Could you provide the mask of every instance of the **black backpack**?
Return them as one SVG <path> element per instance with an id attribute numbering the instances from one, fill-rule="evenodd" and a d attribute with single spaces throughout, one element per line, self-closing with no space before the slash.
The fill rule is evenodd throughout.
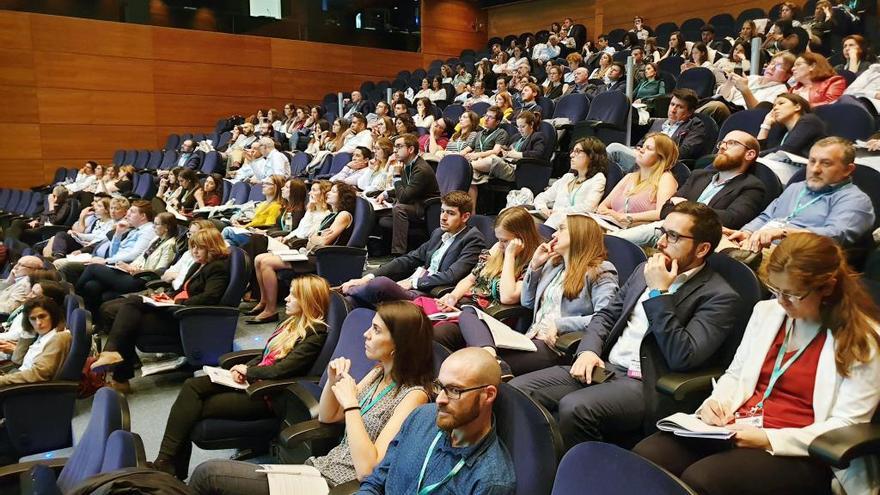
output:
<path id="1" fill-rule="evenodd" d="M 170 474 L 146 468 L 126 468 L 116 471 L 95 475 L 84 480 L 75 487 L 69 495 L 158 495 L 195 495 L 194 491 L 185 484 Z"/>

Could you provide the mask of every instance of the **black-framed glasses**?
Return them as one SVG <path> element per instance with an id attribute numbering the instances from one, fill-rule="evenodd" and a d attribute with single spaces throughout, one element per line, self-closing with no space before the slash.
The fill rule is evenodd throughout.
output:
<path id="1" fill-rule="evenodd" d="M 677 243 L 680 239 L 684 238 L 691 239 L 695 238 L 692 236 L 684 235 L 672 230 L 668 230 L 663 227 L 655 227 L 655 235 L 659 238 L 665 235 L 669 243 Z"/>
<path id="2" fill-rule="evenodd" d="M 730 139 L 728 139 L 720 142 L 720 146 L 729 147 L 733 147 L 731 146 L 737 145 L 741 146 L 747 149 L 750 149 L 747 145 L 743 143 L 736 140 Z"/>
<path id="3" fill-rule="evenodd" d="M 444 392 L 449 399 L 454 400 L 460 399 L 461 395 L 468 392 L 485 388 L 489 386 L 489 384 L 466 388 L 462 388 L 451 386 L 445 386 L 437 380 L 433 380 L 433 385 L 435 393 L 439 396 L 440 392 Z"/>
<path id="4" fill-rule="evenodd" d="M 799 302 L 805 298 L 811 293 L 812 289 L 808 290 L 804 293 L 800 295 L 791 294 L 783 291 L 772 286 L 768 284 L 766 284 L 767 289 L 772 295 L 778 299 L 784 299 L 790 302 Z"/>

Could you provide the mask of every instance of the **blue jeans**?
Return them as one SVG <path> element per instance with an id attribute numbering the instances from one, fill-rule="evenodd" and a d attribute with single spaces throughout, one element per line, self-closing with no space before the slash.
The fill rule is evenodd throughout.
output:
<path id="1" fill-rule="evenodd" d="M 226 227 L 222 230 L 221 234 L 224 240 L 226 240 L 230 245 L 239 247 L 244 245 L 248 243 L 250 239 L 251 235 L 248 233 L 238 233 L 234 232 L 233 227 Z"/>

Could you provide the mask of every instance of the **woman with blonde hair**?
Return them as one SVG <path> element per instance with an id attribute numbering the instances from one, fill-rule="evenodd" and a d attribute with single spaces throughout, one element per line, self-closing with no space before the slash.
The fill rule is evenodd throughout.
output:
<path id="1" fill-rule="evenodd" d="M 372 147 L 373 157 L 369 162 L 367 169 L 358 179 L 357 188 L 365 194 L 377 193 L 386 190 L 389 185 L 388 163 L 394 152 L 392 141 L 384 136 L 375 140 Z"/>
<path id="2" fill-rule="evenodd" d="M 276 327 L 262 351 L 246 362 L 232 366 L 230 370 L 233 379 L 241 384 L 270 379 L 276 380 L 306 375 L 321 352 L 327 337 L 326 319 L 330 301 L 330 287 L 326 280 L 315 275 L 307 275 L 293 280 L 286 301 L 287 318 Z M 244 391 L 213 383 L 206 375 L 186 380 L 171 408 L 157 458 L 152 464 L 154 468 L 185 478 L 188 473 L 191 433 L 197 422 L 205 418 L 245 420 L 271 419 L 274 415 L 269 403 L 261 398 L 252 398 Z"/>
<path id="3" fill-rule="evenodd" d="M 92 366 L 92 370 L 114 367 L 111 386 L 122 392 L 130 391 L 128 380 L 134 376 L 134 365 L 137 360 L 135 349 L 136 342 L 142 334 L 159 335 L 178 334 L 179 322 L 174 316 L 175 307 L 159 307 L 145 303 L 140 295 L 125 298 L 112 322 L 106 345 Z M 180 289 L 154 296 L 159 302 L 171 302 L 184 306 L 215 305 L 219 303 L 229 284 L 230 267 L 228 261 L 229 249 L 217 229 L 202 229 L 193 234 L 189 241 L 189 250 L 194 260 Z"/>
<path id="4" fill-rule="evenodd" d="M 647 136 L 642 146 L 636 149 L 636 170 L 626 175 L 598 206 L 597 213 L 611 217 L 618 226 L 626 228 L 642 223 L 660 220 L 660 213 L 663 205 L 677 190 L 678 184 L 670 170 L 678 161 L 678 147 L 672 139 L 661 133 L 652 133 Z"/>
<path id="5" fill-rule="evenodd" d="M 880 374 L 878 324 L 880 313 L 854 271 L 848 266 L 845 251 L 830 238 L 807 232 L 791 233 L 773 250 L 758 273 L 774 297 L 756 304 L 732 362 L 696 413 L 701 422 L 731 430 L 735 435 L 728 441 L 703 440 L 691 442 L 667 433 L 658 433 L 637 444 L 635 451 L 680 477 L 698 493 L 726 494 L 831 493 L 832 481 L 847 493 L 872 493 L 879 481 L 870 458 L 858 458 L 845 469 L 833 469 L 809 456 L 808 447 L 817 436 L 840 427 L 870 423 L 880 400 L 877 378 Z"/>
<path id="6" fill-rule="evenodd" d="M 222 232 L 223 238 L 227 240 L 231 245 L 238 246 L 244 245 L 250 239 L 251 233 L 236 232 L 236 228 L 270 228 L 275 226 L 284 206 L 284 200 L 282 196 L 282 192 L 285 182 L 285 177 L 281 175 L 272 175 L 262 181 L 262 189 L 265 199 L 257 205 L 252 218 L 246 222 L 233 218 L 231 227 L 225 227 Z"/>
<path id="7" fill-rule="evenodd" d="M 514 112 L 513 101 L 512 97 L 509 92 L 505 91 L 500 93 L 495 96 L 495 105 L 498 106 L 501 111 L 502 117 L 502 122 L 510 122 L 510 119 Z"/>
<path id="8" fill-rule="evenodd" d="M 481 322 L 463 325 L 461 329 L 464 340 L 468 346 L 482 347 L 498 357 L 503 370 L 507 373 L 519 375 L 562 363 L 561 357 L 555 349 L 555 343 L 559 335 L 586 328 L 594 314 L 609 304 L 618 290 L 618 279 L 616 269 L 607 259 L 601 228 L 591 217 L 572 213 L 553 235 L 551 241 L 538 245 L 526 269 L 519 303 L 533 310 L 533 323 L 526 333 L 536 346 L 535 352 L 496 349 L 488 328 Z"/>

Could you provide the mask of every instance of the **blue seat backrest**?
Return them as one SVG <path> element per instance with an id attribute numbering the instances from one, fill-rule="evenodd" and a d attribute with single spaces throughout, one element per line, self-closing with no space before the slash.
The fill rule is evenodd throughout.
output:
<path id="1" fill-rule="evenodd" d="M 814 110 L 815 114 L 821 118 L 826 124 L 826 130 L 829 135 L 843 137 L 853 141 L 866 139 L 873 133 L 875 126 L 874 119 L 866 109 L 860 105 L 834 103 L 836 104 L 817 106 Z"/>
<path id="2" fill-rule="evenodd" d="M 311 376 L 320 376 L 326 368 L 332 356 L 340 336 L 343 324 L 348 314 L 346 302 L 343 296 L 337 292 L 331 292 L 328 313 L 325 317 L 325 321 L 328 328 L 325 342 L 318 356 L 315 360 L 308 374 Z"/>
<path id="3" fill-rule="evenodd" d="M 498 437 L 506 448 L 513 462 L 516 478 L 516 495 L 548 494 L 552 488 L 558 461 L 562 451 L 562 439 L 553 419 L 547 411 L 535 403 L 521 391 L 506 383 L 502 383 L 499 387 L 497 397 L 493 409 Z"/>
<path id="4" fill-rule="evenodd" d="M 248 201 L 254 201 L 259 202 L 265 200 L 265 196 L 262 191 L 262 188 L 260 184 L 256 184 L 251 186 L 248 197 Z"/>
<path id="5" fill-rule="evenodd" d="M 733 113 L 724 122 L 718 134 L 718 141 L 723 140 L 728 133 L 735 130 L 743 131 L 756 136 L 760 130 L 760 126 L 769 110 L 762 108 L 757 108 Z"/>
<path id="6" fill-rule="evenodd" d="M 628 279 L 636 267 L 647 260 L 645 253 L 640 247 L 629 241 L 619 237 L 606 235 L 603 237 L 608 259 L 617 268 L 619 284 L 622 285 Z"/>
<path id="7" fill-rule="evenodd" d="M 162 162 L 163 157 L 163 153 L 158 150 L 154 150 L 149 152 L 149 158 L 147 164 L 147 170 L 155 170 L 159 168 Z"/>
<path id="8" fill-rule="evenodd" d="M 590 100 L 588 96 L 583 94 L 571 94 L 563 96 L 558 102 L 553 113 L 553 118 L 567 118 L 573 123 L 583 121 L 586 117 L 590 108 Z"/>
<path id="9" fill-rule="evenodd" d="M 603 193 L 603 199 L 610 194 L 610 193 L 620 180 L 624 177 L 624 173 L 620 167 L 614 162 L 609 160 L 607 163 L 607 169 L 605 189 Z"/>
<path id="10" fill-rule="evenodd" d="M 352 159 L 352 154 L 347 152 L 339 152 L 334 155 L 332 159 L 330 169 L 328 172 L 329 174 L 334 175 L 342 170 Z"/>
<path id="11" fill-rule="evenodd" d="M 62 493 L 68 493 L 77 484 L 84 479 L 98 473 L 103 463 L 103 455 L 107 440 L 111 433 L 123 427 L 123 415 L 127 413 L 127 406 L 124 398 L 111 388 L 105 387 L 98 390 L 92 404 L 92 409 L 86 429 L 60 474 L 57 484 Z"/>
<path id="12" fill-rule="evenodd" d="M 58 373 L 57 379 L 61 380 L 80 381 L 83 367 L 91 349 L 90 340 L 88 333 L 88 324 L 90 317 L 88 310 L 79 308 L 77 300 L 77 307 L 71 311 L 71 315 L 67 324 L 68 328 L 71 333 L 71 345 L 70 350 L 66 359 Z"/>
<path id="13" fill-rule="evenodd" d="M 486 241 L 487 246 L 493 246 L 497 241 L 494 231 L 495 217 L 484 215 L 471 215 L 467 223 L 481 232 Z"/>
<path id="14" fill-rule="evenodd" d="M 304 152 L 296 152 L 291 161 L 291 174 L 294 178 L 302 175 L 308 164 L 312 159 L 311 155 Z"/>
<path id="15" fill-rule="evenodd" d="M 252 268 L 251 262 L 248 256 L 241 248 L 235 247 L 229 247 L 229 284 L 220 301 L 220 306 L 229 306 L 236 307 L 240 304 L 250 279 Z"/>
<path id="16" fill-rule="evenodd" d="M 353 217 L 353 228 L 347 246 L 351 247 L 364 248 L 366 245 L 368 237 L 374 226 L 374 213 L 369 201 L 360 197 L 356 197 L 355 211 Z"/>
<path id="17" fill-rule="evenodd" d="M 45 195 L 42 193 L 33 193 L 25 211 L 24 210 L 24 215 L 29 216 L 34 216 L 38 214 L 41 210 Z"/>
<path id="18" fill-rule="evenodd" d="M 560 462 L 553 488 L 552 495 L 565 495 L 579 492 L 585 487 L 590 487 L 591 491 L 605 495 L 628 495 L 637 493 L 663 495 L 689 495 L 693 493 L 678 480 L 664 470 L 636 454 L 612 444 L 597 442 L 585 442 L 577 445 L 567 452 Z M 602 469 L 585 469 L 585 466 L 593 466 L 602 464 Z"/>
<path id="19" fill-rule="evenodd" d="M 586 118 L 587 120 L 604 122 L 620 129 L 625 128 L 625 124 L 630 105 L 629 100 L 623 92 L 617 91 L 611 91 L 598 94 L 592 101 Z"/>
<path id="20" fill-rule="evenodd" d="M 438 164 L 436 175 L 441 194 L 446 194 L 452 191 L 467 191 L 470 185 L 472 178 L 472 169 L 468 160 L 461 155 L 455 154 L 450 154 L 443 157 Z"/>
<path id="21" fill-rule="evenodd" d="M 340 357 L 345 357 L 351 360 L 350 374 L 355 380 L 359 380 L 368 373 L 376 363 L 366 357 L 364 345 L 364 332 L 371 326 L 375 311 L 365 308 L 356 308 L 349 313 L 343 323 L 338 341 L 330 360 Z M 323 387 L 327 379 L 326 368 L 320 379 L 320 386 Z"/>
<path id="22" fill-rule="evenodd" d="M 677 82 L 677 89 L 686 88 L 691 89 L 696 93 L 699 98 L 707 98 L 713 94 L 715 86 L 715 76 L 708 68 L 702 67 L 695 67 L 682 72 Z"/>
<path id="23" fill-rule="evenodd" d="M 233 199 L 234 204 L 242 204 L 247 202 L 249 197 L 250 189 L 250 185 L 244 182 L 236 182 L 231 188 L 230 195 L 230 199 Z"/>
<path id="24" fill-rule="evenodd" d="M 99 473 L 106 473 L 130 467 L 136 467 L 138 462 L 138 451 L 140 443 L 136 435 L 128 431 L 122 430 L 115 430 L 108 438 L 106 444 L 102 463 Z"/>

